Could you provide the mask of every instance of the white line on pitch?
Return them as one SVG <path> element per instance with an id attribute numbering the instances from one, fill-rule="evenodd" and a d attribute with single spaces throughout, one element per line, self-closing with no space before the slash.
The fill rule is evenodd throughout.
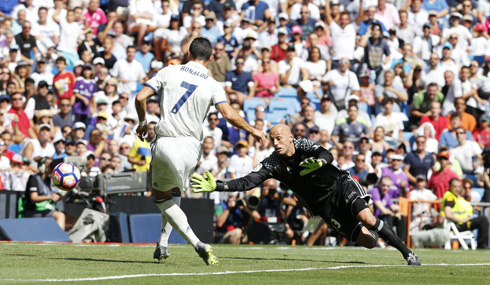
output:
<path id="1" fill-rule="evenodd" d="M 394 267 L 407 267 L 407 265 L 347 265 L 343 266 L 316 268 L 277 269 L 263 270 L 235 271 L 214 272 L 200 273 L 172 273 L 150 274 L 143 274 L 125 275 L 111 276 L 93 277 L 79 278 L 57 279 L 4 279 L 0 281 L 32 282 L 68 282 L 91 281 L 111 280 L 132 278 L 153 277 L 176 276 L 204 276 L 223 275 L 240 274 L 263 273 L 302 271 L 327 270 L 333 270 L 357 268 L 371 268 Z M 439 264 L 424 264 L 423 267 L 452 266 L 490 266 L 490 263 L 459 264 L 450 264 L 443 263 Z"/>

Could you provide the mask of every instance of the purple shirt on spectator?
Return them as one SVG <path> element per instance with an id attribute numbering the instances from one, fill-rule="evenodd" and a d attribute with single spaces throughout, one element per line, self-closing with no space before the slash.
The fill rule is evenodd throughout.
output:
<path id="1" fill-rule="evenodd" d="M 393 171 L 391 167 L 385 167 L 383 168 L 382 169 L 382 176 L 386 176 L 390 177 L 396 189 L 391 189 L 390 192 L 394 198 L 398 198 L 399 197 L 402 190 L 401 184 L 402 180 L 406 182 L 405 186 L 406 188 L 409 184 L 408 176 L 403 172 L 402 168 L 401 168 L 397 171 Z"/>
<path id="2" fill-rule="evenodd" d="M 374 204 L 376 202 L 380 202 L 382 203 L 384 207 L 388 208 L 392 205 L 393 205 L 392 199 L 392 195 L 389 194 L 394 192 L 391 191 L 391 189 L 383 196 L 381 196 L 381 190 L 377 188 L 374 188 L 370 190 L 370 194 Z M 375 216 L 378 217 L 382 215 L 381 211 L 375 206 Z"/>
<path id="3" fill-rule="evenodd" d="M 79 78 L 76 83 L 74 88 L 73 93 L 77 93 L 85 97 L 90 101 L 97 88 L 96 84 L 94 80 L 90 80 Z M 82 100 L 78 99 L 77 98 L 73 106 L 73 112 L 74 114 L 83 115 L 88 115 L 90 114 L 90 110 L 89 106 L 85 104 Z"/>

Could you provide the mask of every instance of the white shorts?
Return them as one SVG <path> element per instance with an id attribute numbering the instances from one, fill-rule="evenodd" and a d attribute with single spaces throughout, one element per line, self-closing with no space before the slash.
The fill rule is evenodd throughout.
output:
<path id="1" fill-rule="evenodd" d="M 182 191 L 186 190 L 189 183 L 189 176 L 195 169 L 200 160 L 201 152 L 201 144 L 196 138 L 192 137 L 172 138 L 174 137 L 158 137 L 152 148 L 152 160 L 151 162 L 152 180 L 151 184 L 153 189 L 161 191 L 167 191 L 177 187 Z"/>

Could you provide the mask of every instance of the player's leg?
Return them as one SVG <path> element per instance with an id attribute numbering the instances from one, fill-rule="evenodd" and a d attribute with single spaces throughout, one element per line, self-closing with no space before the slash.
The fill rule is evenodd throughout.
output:
<path id="1" fill-rule="evenodd" d="M 159 260 L 169 258 L 170 254 L 168 250 L 168 241 L 171 234 L 173 228 L 171 224 L 167 220 L 166 214 L 162 213 L 161 233 L 159 241 L 157 244 L 154 254 L 154 258 Z M 180 207 L 181 199 L 181 194 L 177 187 L 172 190 L 172 200 L 176 205 Z"/>

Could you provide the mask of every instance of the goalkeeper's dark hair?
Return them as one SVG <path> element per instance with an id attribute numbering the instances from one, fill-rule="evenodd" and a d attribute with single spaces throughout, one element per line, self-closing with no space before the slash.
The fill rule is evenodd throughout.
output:
<path id="1" fill-rule="evenodd" d="M 199 37 L 195 39 L 194 39 L 191 44 L 189 49 L 192 59 L 197 60 L 199 60 L 208 61 L 212 55 L 213 47 L 210 41 L 207 39 L 203 37 Z"/>

